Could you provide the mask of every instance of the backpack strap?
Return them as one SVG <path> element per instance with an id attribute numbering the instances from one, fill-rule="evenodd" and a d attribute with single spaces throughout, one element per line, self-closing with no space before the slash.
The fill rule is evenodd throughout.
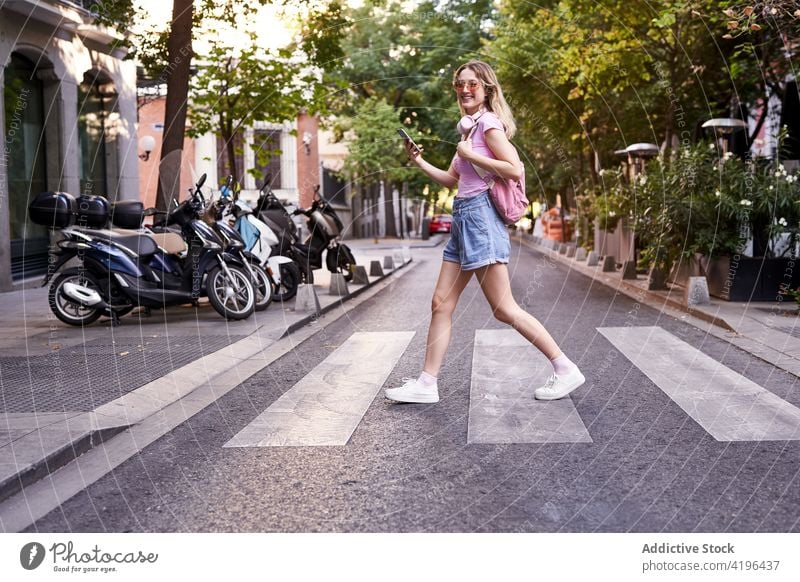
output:
<path id="1" fill-rule="evenodd" d="M 490 176 L 491 176 L 489 172 L 480 167 L 473 163 L 471 164 L 478 176 L 486 182 L 489 189 L 493 188 L 495 181 L 490 177 L 487 181 L 487 176 Z M 477 130 L 478 124 L 476 123 L 475 127 L 471 130 L 469 134 L 465 139 L 470 139 L 476 130 Z M 519 159 L 519 154 L 518 157 L 518 162 L 522 162 Z"/>
<path id="2" fill-rule="evenodd" d="M 494 185 L 494 180 L 490 178 L 487 181 L 487 177 L 490 173 L 483 169 L 473 163 L 471 164 L 478 176 L 486 182 L 489 189 L 491 189 Z M 470 132 L 469 135 L 464 138 L 465 141 L 471 139 L 478 127 L 478 123 L 477 122 Z"/>

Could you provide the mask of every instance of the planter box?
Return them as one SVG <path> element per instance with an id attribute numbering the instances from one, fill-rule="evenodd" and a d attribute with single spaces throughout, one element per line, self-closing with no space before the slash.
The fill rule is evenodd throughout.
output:
<path id="1" fill-rule="evenodd" d="M 729 301 L 778 301 L 781 294 L 788 288 L 800 288 L 800 259 L 794 260 L 787 258 L 756 258 L 736 256 L 715 258 L 709 261 L 704 258 L 703 262 L 707 275 L 709 291 L 711 295 Z"/>
<path id="2" fill-rule="evenodd" d="M 706 274 L 701 269 L 701 260 L 703 266 L 708 261 L 704 261 L 702 255 L 697 254 L 692 258 L 681 258 L 673 267 L 668 278 L 671 283 L 686 287 L 690 277 L 702 276 Z"/>

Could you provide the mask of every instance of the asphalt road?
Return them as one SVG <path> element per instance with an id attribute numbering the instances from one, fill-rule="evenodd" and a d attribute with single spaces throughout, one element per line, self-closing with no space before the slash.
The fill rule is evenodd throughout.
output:
<path id="1" fill-rule="evenodd" d="M 798 408 L 800 395 L 796 378 L 686 324 L 600 286 L 533 251 L 513 245 L 512 286 L 516 299 L 547 326 L 566 353 L 582 367 L 588 383 L 570 396 L 592 442 L 575 443 L 466 444 L 475 330 L 504 328 L 493 317 L 474 280 L 466 290 L 456 315 L 453 338 L 440 379 L 440 403 L 433 405 L 393 405 L 377 393 L 345 446 L 287 446 L 232 448 L 223 446 L 357 332 L 416 331 L 389 375 L 386 386 L 399 385 L 403 376 L 417 376 L 422 363 L 431 297 L 442 248 L 415 252 L 415 269 L 145 449 L 29 528 L 31 532 L 78 532 L 406 532 L 575 532 L 724 532 L 800 532 L 800 441 L 717 441 L 598 332 L 596 328 L 659 326 Z"/>

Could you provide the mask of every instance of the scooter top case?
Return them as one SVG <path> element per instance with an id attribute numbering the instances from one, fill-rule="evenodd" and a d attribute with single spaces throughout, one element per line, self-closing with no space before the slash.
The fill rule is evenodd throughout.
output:
<path id="1" fill-rule="evenodd" d="M 66 228 L 72 225 L 75 219 L 77 212 L 77 203 L 76 199 L 72 194 L 65 192 L 42 192 L 36 196 L 30 204 L 28 209 L 30 220 L 35 224 L 43 226 L 52 229 L 61 229 Z"/>

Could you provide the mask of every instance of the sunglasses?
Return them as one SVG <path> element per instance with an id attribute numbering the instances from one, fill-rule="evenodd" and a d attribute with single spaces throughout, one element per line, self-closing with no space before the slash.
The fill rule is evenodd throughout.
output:
<path id="1" fill-rule="evenodd" d="M 473 79 L 466 81 L 460 80 L 454 81 L 453 86 L 454 91 L 461 91 L 465 86 L 471 91 L 475 91 L 479 86 L 483 86 L 481 82 Z"/>

